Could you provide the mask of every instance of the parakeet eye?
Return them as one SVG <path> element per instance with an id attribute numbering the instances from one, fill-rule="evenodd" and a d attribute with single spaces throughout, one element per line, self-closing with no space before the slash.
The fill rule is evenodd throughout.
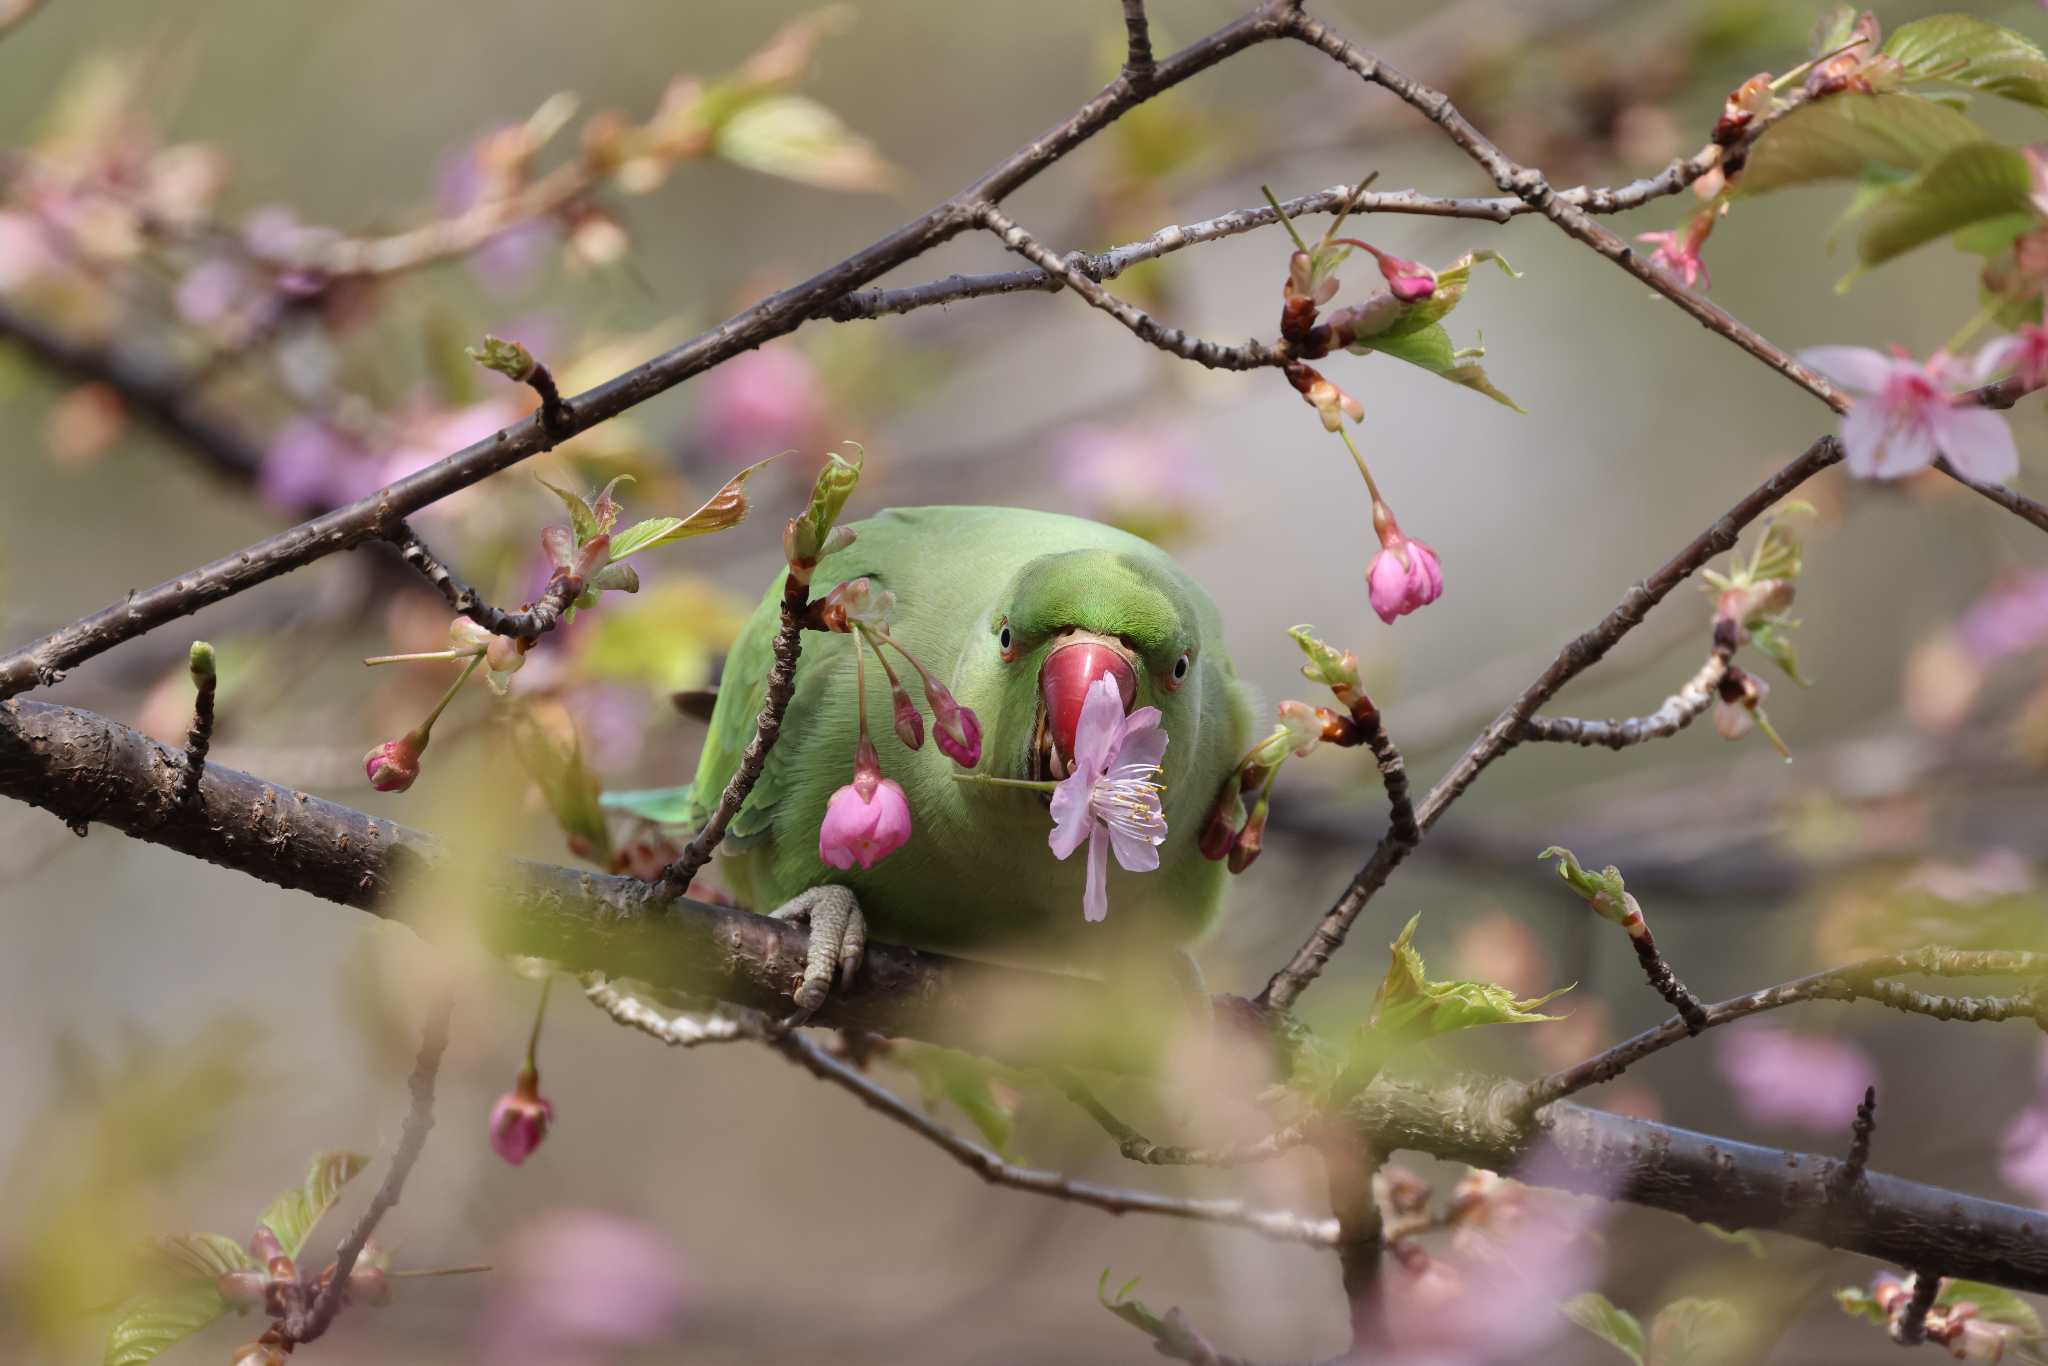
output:
<path id="1" fill-rule="evenodd" d="M 1000 629 L 998 638 L 999 648 L 1006 661 L 1014 659 L 1014 636 L 1011 628 L 1006 622 Z"/>
<path id="2" fill-rule="evenodd" d="M 1185 652 L 1174 662 L 1171 675 L 1171 686 L 1177 688 L 1185 679 L 1190 671 L 1191 663 L 1190 655 Z"/>

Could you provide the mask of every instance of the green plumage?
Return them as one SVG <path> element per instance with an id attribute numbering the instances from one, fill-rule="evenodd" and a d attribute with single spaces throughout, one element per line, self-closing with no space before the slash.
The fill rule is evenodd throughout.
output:
<path id="1" fill-rule="evenodd" d="M 854 637 L 807 632 L 781 737 L 721 848 L 721 869 L 742 904 L 766 912 L 813 885 L 840 883 L 854 889 L 875 939 L 958 953 L 1087 950 L 1086 940 L 1186 944 L 1211 924 L 1218 907 L 1226 870 L 1198 853 L 1196 835 L 1221 783 L 1251 742 L 1252 702 L 1221 646 L 1220 622 L 1209 598 L 1157 547 L 1113 528 L 1071 517 L 1003 508 L 938 507 L 892 510 L 854 526 L 855 544 L 819 562 L 812 596 L 865 574 L 898 596 L 892 633 L 977 714 L 985 731 L 979 772 L 1005 777 L 1027 776 L 1041 665 L 1056 633 L 1067 626 L 1121 638 L 1140 655 L 1138 705 L 1158 705 L 1170 740 L 1164 760 L 1168 833 L 1158 870 L 1135 875 L 1111 866 L 1107 925 L 1086 925 L 1082 913 L 1085 849 L 1062 863 L 1047 846 L 1051 820 L 1039 793 L 955 782 L 959 768 L 930 741 L 913 753 L 894 734 L 886 680 L 868 655 L 868 723 L 885 776 L 902 784 L 916 827 L 909 843 L 868 870 L 830 868 L 818 858 L 818 831 L 831 793 L 850 780 L 857 734 Z M 731 650 L 693 791 L 693 824 L 708 818 L 752 735 L 763 698 L 782 591 L 779 575 Z M 891 661 L 921 707 L 921 686 L 892 652 Z M 1189 675 L 1177 690 L 1170 687 L 1174 662 L 1189 652 Z M 997 639 L 1005 621 L 1013 631 L 1013 659 L 1005 661 Z"/>

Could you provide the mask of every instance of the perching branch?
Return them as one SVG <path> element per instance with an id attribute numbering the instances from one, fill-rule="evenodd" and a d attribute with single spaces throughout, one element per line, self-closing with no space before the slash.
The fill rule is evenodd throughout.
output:
<path id="1" fill-rule="evenodd" d="M 1868 1086 L 1852 1123 L 1851 1144 L 1845 1161 L 1837 1177 L 1837 1189 L 1845 1193 L 1853 1191 L 1863 1177 L 1868 1164 L 1875 1127 L 1876 1091 L 1874 1086 Z"/>
<path id="2" fill-rule="evenodd" d="M 809 586 L 805 578 L 791 571 L 784 579 L 780 626 L 773 642 L 773 660 L 755 730 L 711 817 L 661 876 L 660 886 L 671 895 L 682 895 L 717 848 L 759 778 L 769 753 L 779 738 L 786 709 L 793 696 L 804 621 L 809 604 Z"/>
<path id="3" fill-rule="evenodd" d="M 1383 1154 L 1405 1147 L 1506 1172 L 1542 1153 L 1540 1167 L 1570 1188 L 1636 1201 L 1725 1226 L 1774 1229 L 1900 1265 L 1939 1264 L 1951 1273 L 2031 1291 L 2048 1291 L 2048 1216 L 1875 1173 L 1867 1174 L 1871 1200 L 1852 1211 L 1820 1200 L 1817 1174 L 1837 1161 L 1738 1144 L 1558 1102 L 1530 1118 L 1522 1082 L 1417 1089 L 1382 1078 L 1343 1117 Z M 0 792 L 74 822 L 96 822 L 286 887 L 387 916 L 400 908 L 393 891 L 441 857 L 440 845 L 418 832 L 209 763 L 192 807 L 174 801 L 181 769 L 177 752 L 117 723 L 76 709 L 20 700 L 0 704 Z M 804 932 L 766 916 L 662 896 L 633 879 L 509 860 L 497 868 L 489 888 L 494 913 L 480 924 L 482 947 L 493 953 L 544 958 L 573 973 L 592 972 L 764 1012 L 782 1012 L 806 962 Z M 862 970 L 818 1013 L 818 1023 L 926 1040 L 1022 1064 L 1146 1073 L 1160 1061 L 1139 1030 L 1119 1023 L 1123 998 L 1100 984 L 1056 974 L 963 961 L 870 942 Z M 423 933 L 470 935 L 470 930 L 444 920 L 417 926 Z"/>
<path id="4" fill-rule="evenodd" d="M 1157 1144 L 1111 1112 L 1079 1077 L 1067 1071 L 1054 1078 L 1063 1095 L 1091 1118 L 1117 1144 L 1121 1157 L 1146 1165 L 1231 1167 L 1265 1161 L 1308 1143 L 1311 1139 L 1306 1124 L 1289 1125 L 1251 1142 L 1212 1148 L 1198 1148 Z"/>
<path id="5" fill-rule="evenodd" d="M 452 998 L 444 998 L 430 1009 L 410 1084 L 411 1105 L 385 1179 L 337 1249 L 331 1275 L 308 1306 L 294 1309 L 282 1324 L 287 1343 L 302 1344 L 324 1335 L 341 1307 L 350 1274 L 381 1219 L 398 1203 L 407 1177 L 415 1165 L 434 1122 L 434 1094 L 439 1067 L 446 1048 Z"/>
<path id="6" fill-rule="evenodd" d="M 2031 990 L 2012 997 L 1947 997 L 1913 991 L 1887 979 L 1904 975 L 1947 977 L 1997 976 L 2036 979 L 2048 974 L 2048 955 L 2012 950 L 1962 950 L 1930 945 L 1916 950 L 1871 958 L 1719 1002 L 1706 1008 L 1703 1028 L 1711 1028 L 1802 1001 L 1864 999 L 1930 1018 L 1976 1022 L 2036 1018 L 2043 1006 Z M 1529 1085 L 1525 1103 L 1533 1109 L 1615 1078 L 1636 1062 L 1689 1036 L 1685 1022 L 1676 1017 Z"/>
<path id="7" fill-rule="evenodd" d="M 1127 32 L 1127 54 L 1122 74 L 1134 87 L 1142 90 L 1149 86 L 1155 73 L 1155 62 L 1150 40 L 1149 23 L 1145 10 L 1145 0 L 1121 0 Z"/>
<path id="8" fill-rule="evenodd" d="M 1669 593 L 1717 555 L 1733 547 L 1744 528 L 1808 478 L 1843 459 L 1838 439 L 1825 435 L 1740 500 L 1647 579 L 1631 588 L 1612 611 L 1591 629 L 1565 645 L 1545 672 L 1488 726 L 1428 794 L 1416 812 L 1417 831 L 1425 833 L 1487 767 L 1519 742 L 1530 718 L 1569 681 L 1601 659 Z M 1344 941 L 1354 921 L 1408 851 L 1391 829 L 1288 964 L 1273 976 L 1258 998 L 1261 1004 L 1276 1010 L 1288 1010 Z"/>

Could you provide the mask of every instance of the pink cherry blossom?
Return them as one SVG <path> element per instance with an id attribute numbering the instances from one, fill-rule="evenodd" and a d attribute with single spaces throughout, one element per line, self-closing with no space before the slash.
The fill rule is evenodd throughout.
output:
<path id="1" fill-rule="evenodd" d="M 849 869 L 856 863 L 865 870 L 906 844 L 913 830 L 909 803 L 899 783 L 879 776 L 879 771 L 857 766 L 855 780 L 835 791 L 829 801 L 819 834 L 819 857 L 832 868 Z"/>
<path id="2" fill-rule="evenodd" d="M 1903 354 L 1888 356 L 1871 348 L 1826 345 L 1801 352 L 1800 361 L 1859 396 L 1843 422 L 1841 436 L 1849 469 L 1858 477 L 1890 479 L 1916 473 L 1943 455 L 1965 475 L 1981 481 L 2002 482 L 2015 476 L 2019 467 L 2017 448 L 2004 416 L 1966 400 L 1958 401 L 1952 387 L 1955 365 L 1940 353 L 1923 363 Z"/>
<path id="3" fill-rule="evenodd" d="M 1975 381 L 1980 384 L 2009 371 L 2017 382 L 2029 390 L 2048 385 L 2048 329 L 2038 324 L 2024 324 L 2017 332 L 1988 342 L 1979 352 L 1973 364 Z"/>
<path id="4" fill-rule="evenodd" d="M 1160 767 L 1169 737 L 1159 726 L 1161 713 L 1157 707 L 1142 707 L 1125 717 L 1121 691 L 1115 679 L 1106 674 L 1090 685 L 1076 729 L 1072 773 L 1055 787 L 1050 805 L 1054 824 L 1048 842 L 1057 859 L 1066 860 L 1085 842 L 1089 844 L 1084 919 L 1097 923 L 1107 916 L 1107 860 L 1112 849 L 1125 871 L 1154 871 L 1160 864 L 1158 848 L 1168 834 L 1161 803 Z"/>
<path id="5" fill-rule="evenodd" d="M 513 1091 L 501 1095 L 491 1111 L 488 1123 L 489 1140 L 493 1149 L 504 1161 L 516 1166 L 522 1164 L 543 1142 L 552 1124 L 554 1114 L 552 1104 L 538 1093 L 538 1072 L 530 1065 L 521 1071 Z"/>
<path id="6" fill-rule="evenodd" d="M 1432 297 L 1437 287 L 1437 277 L 1434 271 L 1419 263 L 1397 257 L 1362 242 L 1358 244 L 1374 257 L 1393 296 L 1403 303 L 1415 303 Z"/>
<path id="7" fill-rule="evenodd" d="M 2031 1105 L 2016 1114 L 2001 1137 L 1999 1167 L 2002 1179 L 2037 1203 L 2048 1202 L 2048 1099 L 2038 1092 Z M 2037 1070 L 2037 1082 L 2043 1091 L 2048 1091 L 2048 1045 L 2043 1045 Z"/>
<path id="8" fill-rule="evenodd" d="M 1743 1114 L 1754 1124 L 1796 1127 L 1829 1134 L 1843 1129 L 1854 1115 L 1866 1089 L 1877 1081 L 1877 1068 L 1864 1049 L 1846 1040 L 1782 1029 L 1764 1024 L 1748 1024 L 1729 1031 L 1721 1041 L 1716 1061 Z"/>
<path id="9" fill-rule="evenodd" d="M 1687 288 L 1707 292 L 1711 286 L 1710 274 L 1701 254 L 1703 246 L 1714 226 L 1715 214 L 1710 210 L 1695 215 L 1684 229 L 1638 234 L 1638 241 L 1658 244 L 1651 257 L 1652 265 L 1681 280 Z"/>

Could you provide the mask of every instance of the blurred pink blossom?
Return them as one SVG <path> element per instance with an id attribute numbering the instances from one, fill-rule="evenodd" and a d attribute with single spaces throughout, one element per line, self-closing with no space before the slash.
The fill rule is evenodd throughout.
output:
<path id="1" fill-rule="evenodd" d="M 1842 423 L 1841 436 L 1849 470 L 1861 478 L 1893 479 L 1916 473 L 1943 456 L 1973 479 L 2001 482 L 2011 479 L 2019 469 L 2017 448 L 2004 416 L 1967 401 L 1958 403 L 1952 389 L 1957 367 L 1941 352 L 1923 363 L 1902 352 L 1891 356 L 1866 347 L 1822 346 L 1800 352 L 1800 361 L 1858 396 Z"/>
<path id="2" fill-rule="evenodd" d="M 378 488 L 411 474 L 515 422 L 524 415 L 528 407 L 519 397 L 496 396 L 459 408 L 447 409 L 421 402 L 399 420 L 397 440 L 382 461 Z"/>
<path id="3" fill-rule="evenodd" d="M 1717 1055 L 1718 1066 L 1745 1117 L 1754 1124 L 1800 1128 L 1825 1133 L 1845 1132 L 1867 1088 L 1877 1081 L 1877 1068 L 1863 1048 L 1845 1040 L 1783 1029 L 1757 1022 L 1736 1027 L 1722 1036 Z"/>
<path id="4" fill-rule="evenodd" d="M 529 284 L 546 257 L 554 231 L 548 222 L 529 219 L 509 226 L 488 239 L 466 259 L 470 269 L 480 282 L 497 293 L 514 293 Z M 497 134 L 488 135 L 448 155 L 443 161 L 436 180 L 436 202 L 443 217 L 456 217 L 475 207 L 486 196 L 504 192 L 484 164 L 483 145 Z"/>
<path id="5" fill-rule="evenodd" d="M 0 293 L 13 291 L 59 269 L 61 260 L 50 244 L 46 231 L 31 214 L 0 210 Z"/>
<path id="6" fill-rule="evenodd" d="M 330 508 L 361 498 L 383 486 L 381 466 L 368 449 L 350 435 L 318 417 L 302 416 L 287 422 L 268 446 L 260 480 L 260 490 L 267 503 L 287 513 Z"/>
<path id="7" fill-rule="evenodd" d="M 817 443 L 825 418 L 819 373 L 802 351 L 789 344 L 773 344 L 733 358 L 703 377 L 698 418 L 701 438 L 721 455 L 748 461 L 789 448 L 802 449 Z"/>
<path id="8" fill-rule="evenodd" d="M 1988 342 L 1979 352 L 1974 363 L 1974 379 L 1981 384 L 2009 370 L 2020 384 L 2031 390 L 2048 384 L 2048 328 L 2032 323 L 2022 325 L 2017 332 Z"/>
<path id="9" fill-rule="evenodd" d="M 1960 643 L 1983 664 L 1990 664 L 2048 642 L 2048 570 L 2007 576 L 1976 601 L 1955 624 Z"/>
<path id="10" fill-rule="evenodd" d="M 173 296 L 177 313 L 187 322 L 202 327 L 216 326 L 227 321 L 254 299 L 260 289 L 246 267 L 219 257 L 199 263 L 180 280 Z"/>
<path id="11" fill-rule="evenodd" d="M 2043 1042 L 2037 1065 L 2037 1093 L 2032 1103 L 2013 1118 L 2001 1137 L 1999 1166 L 2001 1177 L 2007 1184 L 2024 1193 L 2038 1206 L 2048 1205 L 2048 1042 Z"/>
<path id="12" fill-rule="evenodd" d="M 504 1259 L 485 1312 L 478 1358 L 505 1366 L 576 1366 L 608 1360 L 621 1349 L 656 1347 L 670 1339 L 689 1299 L 683 1264 L 672 1243 L 651 1225 L 592 1209 L 551 1213 L 519 1235 Z"/>
<path id="13" fill-rule="evenodd" d="M 1056 479 L 1078 513 L 1158 542 L 1182 535 L 1200 522 L 1217 494 L 1185 425 L 1175 422 L 1140 420 L 1116 425 L 1077 422 L 1052 436 L 1049 449 Z"/>

